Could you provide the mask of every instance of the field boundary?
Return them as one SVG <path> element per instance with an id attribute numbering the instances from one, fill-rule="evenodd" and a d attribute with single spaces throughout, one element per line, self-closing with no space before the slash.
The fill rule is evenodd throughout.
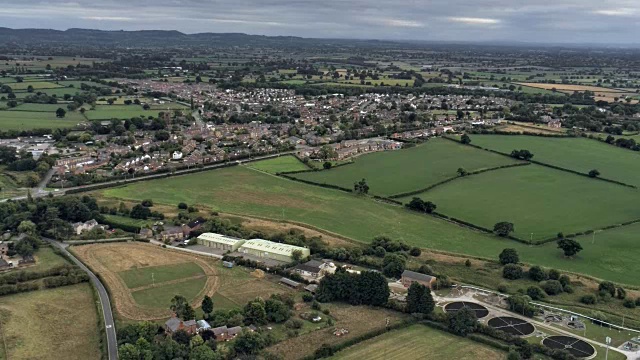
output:
<path id="1" fill-rule="evenodd" d="M 97 316 L 97 324 L 98 332 L 100 340 L 100 347 L 101 359 L 108 359 L 108 339 L 107 334 L 105 328 L 104 313 L 101 306 L 99 297 L 98 292 L 93 282 L 88 282 L 90 283 L 91 291 Z"/>
<path id="2" fill-rule="evenodd" d="M 553 165 L 535 160 L 528 160 L 528 162 L 538 165 L 550 168 L 557 170 L 566 172 L 585 177 L 592 179 L 603 181 L 630 188 L 637 189 L 637 186 L 632 185 L 624 183 L 619 181 L 601 177 L 592 177 L 585 173 Z M 506 156 L 513 159 L 510 154 L 504 153 L 499 151 L 486 148 L 473 144 L 465 144 L 468 146 L 475 147 L 475 148 Z M 443 138 L 456 142 L 461 143 L 458 139 L 444 136 Z M 507 136 L 523 136 L 521 135 L 504 135 Z M 563 136 L 547 136 L 550 137 L 565 137 Z"/>
<path id="3" fill-rule="evenodd" d="M 467 173 L 467 175 L 463 176 L 457 176 L 449 178 L 421 189 L 416 190 L 403 193 L 395 194 L 388 196 L 389 199 L 394 199 L 408 196 L 415 195 L 425 192 L 432 189 L 436 187 L 458 179 L 491 171 L 508 168 L 522 166 L 526 166 L 531 164 L 527 162 L 520 162 L 514 164 L 504 165 L 496 167 L 483 169 Z"/>

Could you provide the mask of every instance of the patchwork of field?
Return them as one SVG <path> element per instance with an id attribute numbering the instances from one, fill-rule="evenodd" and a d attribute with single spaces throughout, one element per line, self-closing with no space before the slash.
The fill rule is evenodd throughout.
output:
<path id="1" fill-rule="evenodd" d="M 383 308 L 377 308 L 362 306 L 354 306 L 338 303 L 330 303 L 328 304 L 323 304 L 323 308 L 329 309 L 331 315 L 335 320 L 335 326 L 332 326 L 295 337 L 278 343 L 266 349 L 269 353 L 282 355 L 284 360 L 293 360 L 300 359 L 312 354 L 324 343 L 332 345 L 338 344 L 349 340 L 350 339 L 381 328 L 386 327 L 386 319 L 389 319 L 389 324 L 394 325 L 406 319 L 408 315 Z M 349 330 L 349 333 L 340 337 L 334 335 L 333 332 L 337 328 L 344 328 Z"/>
<path id="2" fill-rule="evenodd" d="M 0 354 L 0 358 L 15 360 L 46 359 L 51 358 L 53 353 L 59 359 L 97 359 L 101 358 L 96 304 L 89 284 L 85 283 L 71 286 L 10 295 L 0 297 Z"/>
<path id="3" fill-rule="evenodd" d="M 248 163 L 247 166 L 254 169 L 274 174 L 282 172 L 300 171 L 307 170 L 311 169 L 305 165 L 294 156 L 280 156 L 280 157 Z"/>
<path id="4" fill-rule="evenodd" d="M 491 229 L 495 223 L 502 221 L 512 222 L 515 226 L 514 235 L 523 239 L 536 241 L 555 237 L 558 232 L 569 234 L 640 219 L 637 190 L 536 165 L 521 167 L 497 170 L 459 179 L 414 196 L 434 202 L 438 206 L 437 211 L 449 216 Z M 406 203 L 411 197 L 398 199 Z"/>
<path id="5" fill-rule="evenodd" d="M 389 332 L 357 344 L 337 353 L 330 359 L 343 360 L 359 360 L 363 359 L 374 360 L 389 360 L 398 359 L 415 360 L 422 359 L 427 360 L 452 359 L 465 360 L 488 359 L 506 359 L 506 353 L 482 344 L 422 325 L 413 325 L 409 327 Z"/>
<path id="6" fill-rule="evenodd" d="M 355 158 L 355 163 L 324 171 L 296 174 L 292 176 L 301 179 L 321 183 L 336 185 L 347 188 L 352 188 L 355 181 L 365 178 L 372 194 L 387 196 L 422 189 L 428 186 L 456 176 L 458 168 L 465 168 L 468 172 L 518 163 L 513 159 L 459 144 L 445 139 L 433 139 L 424 144 L 408 149 L 368 154 Z"/>
<path id="7" fill-rule="evenodd" d="M 80 113 L 72 112 L 68 112 L 64 118 L 60 118 L 56 117 L 55 111 L 51 112 L 14 111 L 0 111 L 0 130 L 26 130 L 38 128 L 46 128 L 50 129 L 61 128 L 71 128 L 86 120 Z"/>
<path id="8" fill-rule="evenodd" d="M 182 295 L 189 300 L 194 308 L 199 307 L 204 295 L 213 295 L 219 286 L 215 260 L 165 249 L 145 243 L 111 243 L 109 244 L 95 244 L 72 247 L 73 253 L 77 256 L 95 272 L 99 274 L 108 286 L 118 314 L 129 320 L 150 320 L 170 317 L 169 304 L 174 295 Z"/>
<path id="9" fill-rule="evenodd" d="M 601 173 L 600 177 L 619 181 L 640 187 L 640 154 L 632 151 L 601 143 L 597 141 L 583 138 L 550 138 L 530 136 L 478 135 L 471 135 L 472 144 L 509 154 L 513 149 L 526 149 L 534 154 L 533 160 L 587 174 L 592 169 L 596 169 Z"/>

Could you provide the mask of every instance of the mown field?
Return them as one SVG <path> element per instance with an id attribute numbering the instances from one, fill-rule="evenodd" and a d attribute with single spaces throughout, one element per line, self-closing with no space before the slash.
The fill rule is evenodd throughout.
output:
<path id="1" fill-rule="evenodd" d="M 630 221 L 640 218 L 638 207 L 639 194 L 637 190 L 537 165 L 531 165 L 514 168 L 502 169 L 458 179 L 415 196 L 433 202 L 438 206 L 437 211 L 449 216 L 491 229 L 496 222 L 507 221 L 514 223 L 515 229 L 514 235 L 522 239 L 535 241 L 555 237 L 558 232 L 570 234 Z M 411 200 L 411 196 L 400 200 L 406 203 Z"/>
<path id="2" fill-rule="evenodd" d="M 97 326 L 97 312 L 92 290 L 88 283 L 64 287 L 17 294 L 0 297 L 0 359 L 22 360 L 41 359 L 48 359 L 54 356 L 61 359 L 100 359 L 100 336 Z"/>
<path id="3" fill-rule="evenodd" d="M 512 164 L 517 162 L 509 158 L 470 147 L 461 145 L 445 139 L 433 139 L 424 144 L 408 149 L 369 154 L 358 157 L 353 164 L 319 172 L 295 174 L 296 178 L 322 183 L 332 184 L 348 188 L 352 187 L 353 183 L 363 178 L 367 180 L 371 193 L 386 196 L 422 189 L 428 186 L 446 179 L 457 176 L 457 168 L 463 168 L 470 172 L 478 170 Z"/>
<path id="4" fill-rule="evenodd" d="M 97 105 L 94 110 L 89 110 L 84 113 L 88 120 L 98 120 L 121 119 L 129 119 L 133 117 L 145 117 L 152 116 L 157 117 L 160 110 L 144 110 L 140 105 Z"/>
<path id="5" fill-rule="evenodd" d="M 538 246 L 530 246 L 465 228 L 431 217 L 414 213 L 399 207 L 337 191 L 285 180 L 245 168 L 236 167 L 133 184 L 127 186 L 102 190 L 94 194 L 100 197 L 119 198 L 137 200 L 152 198 L 156 202 L 175 206 L 180 202 L 203 205 L 217 211 L 303 223 L 342 235 L 361 242 L 370 242 L 375 236 L 386 235 L 422 247 L 495 259 L 502 249 L 508 247 L 515 248 L 520 254 L 522 261 L 554 268 L 582 273 L 626 284 L 640 285 L 640 280 L 634 274 L 640 270 L 640 248 L 629 245 L 632 240 L 608 235 L 611 231 L 606 231 L 596 234 L 597 240 L 593 245 L 588 237 L 580 239 L 584 250 L 573 259 L 565 259 L 554 243 Z"/>
<path id="6" fill-rule="evenodd" d="M 409 327 L 389 332 L 355 345 L 339 352 L 329 359 L 342 360 L 390 360 L 397 359 L 416 360 L 420 359 L 429 360 L 452 359 L 465 360 L 488 359 L 506 359 L 506 353 L 482 344 L 422 325 L 413 325 Z"/>
<path id="7" fill-rule="evenodd" d="M 481 135 L 471 135 L 472 144 L 509 154 L 513 149 L 526 149 L 534 154 L 533 160 L 588 174 L 591 169 L 596 169 L 601 173 L 601 177 L 619 181 L 633 185 L 640 186 L 640 154 L 632 151 L 601 143 L 597 141 L 583 138 L 550 138 L 529 136 Z"/>
<path id="8" fill-rule="evenodd" d="M 79 113 L 74 112 L 65 114 L 67 115 L 63 118 L 56 118 L 55 111 L 49 112 L 13 111 L 0 111 L 0 130 L 4 131 L 9 130 L 25 130 L 39 128 L 48 128 L 52 129 L 59 128 L 69 128 L 74 127 L 79 123 L 87 120 Z"/>
<path id="9" fill-rule="evenodd" d="M 152 285 L 156 283 L 160 284 L 164 282 L 204 275 L 203 269 L 195 263 L 177 263 L 179 264 L 174 264 L 159 266 L 151 266 L 138 268 L 122 271 L 118 273 L 125 283 L 130 289 L 137 288 L 143 286 Z"/>
<path id="10" fill-rule="evenodd" d="M 301 171 L 306 170 L 310 170 L 310 168 L 305 165 L 294 156 L 280 156 L 280 157 L 248 163 L 247 166 L 258 170 L 274 174 L 281 172 Z"/>

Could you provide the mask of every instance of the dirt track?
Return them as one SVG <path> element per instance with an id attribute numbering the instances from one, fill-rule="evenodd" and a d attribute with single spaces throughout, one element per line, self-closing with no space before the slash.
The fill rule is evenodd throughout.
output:
<path id="1" fill-rule="evenodd" d="M 169 309 L 146 308 L 138 305 L 133 298 L 131 291 L 120 277 L 117 272 L 139 267 L 156 266 L 186 262 L 193 262 L 199 265 L 204 271 L 207 278 L 205 286 L 191 303 L 194 308 L 199 307 L 205 295 L 213 296 L 219 286 L 219 281 L 213 260 L 160 248 L 154 245 L 142 243 L 110 243 L 75 246 L 70 249 L 88 266 L 97 274 L 101 276 L 108 288 L 118 314 L 130 320 L 155 320 L 170 317 L 171 313 Z M 177 281 L 170 281 L 166 284 L 183 281 L 183 279 Z"/>

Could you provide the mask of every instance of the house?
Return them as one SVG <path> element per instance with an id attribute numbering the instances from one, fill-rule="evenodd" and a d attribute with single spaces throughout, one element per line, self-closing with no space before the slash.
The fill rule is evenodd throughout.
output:
<path id="1" fill-rule="evenodd" d="M 169 241 L 180 240 L 184 239 L 184 234 L 181 228 L 175 228 L 173 229 L 169 229 L 161 232 L 160 235 L 160 239 L 163 241 Z"/>
<path id="2" fill-rule="evenodd" d="M 165 331 L 170 335 L 174 333 L 179 330 L 183 330 L 192 335 L 196 333 L 196 321 L 192 320 L 184 321 L 174 316 L 165 322 Z"/>
<path id="3" fill-rule="evenodd" d="M 144 228 L 140 230 L 139 237 L 144 239 L 148 239 L 153 237 L 153 232 L 151 229 L 147 228 Z"/>
<path id="4" fill-rule="evenodd" d="M 297 273 L 304 277 L 308 277 L 316 279 L 321 279 L 324 275 L 329 274 L 333 274 L 336 270 L 336 266 L 331 262 L 326 262 L 315 260 L 310 260 L 310 261 L 296 265 L 292 270 Z"/>
<path id="5" fill-rule="evenodd" d="M 0 255 L 6 255 L 9 249 L 9 243 L 7 242 L 0 242 Z"/>
<path id="6" fill-rule="evenodd" d="M 547 126 L 551 128 L 561 128 L 562 124 L 560 120 L 556 119 L 555 119 L 548 121 Z"/>
<path id="7" fill-rule="evenodd" d="M 79 222 L 72 224 L 72 226 L 76 235 L 79 235 L 86 231 L 89 231 L 93 229 L 98 226 L 99 226 L 98 222 L 94 219 L 92 219 L 88 221 L 83 223 L 84 222 Z"/>
<path id="8" fill-rule="evenodd" d="M 416 282 L 423 285 L 433 289 L 436 282 L 437 278 L 432 276 L 416 272 L 405 270 L 401 276 L 401 283 L 406 287 L 410 287 L 411 283 Z"/>
<path id="9" fill-rule="evenodd" d="M 198 320 L 196 324 L 197 328 L 197 332 L 201 332 L 205 331 L 210 330 L 212 329 L 210 325 L 207 321 L 203 320 Z"/>
<path id="10" fill-rule="evenodd" d="M 172 154 L 172 159 L 174 160 L 178 160 L 182 159 L 183 155 L 184 154 L 180 151 L 174 151 Z"/>
<path id="11" fill-rule="evenodd" d="M 198 217 L 198 218 L 186 224 L 182 224 L 182 229 L 185 237 L 189 236 L 190 233 L 202 227 L 206 220 L 202 217 Z"/>
<path id="12" fill-rule="evenodd" d="M 239 334 L 242 332 L 242 328 L 239 326 L 229 328 L 228 329 L 226 325 L 221 327 L 213 328 L 212 330 L 214 334 L 216 341 L 228 341 L 233 339 Z"/>

